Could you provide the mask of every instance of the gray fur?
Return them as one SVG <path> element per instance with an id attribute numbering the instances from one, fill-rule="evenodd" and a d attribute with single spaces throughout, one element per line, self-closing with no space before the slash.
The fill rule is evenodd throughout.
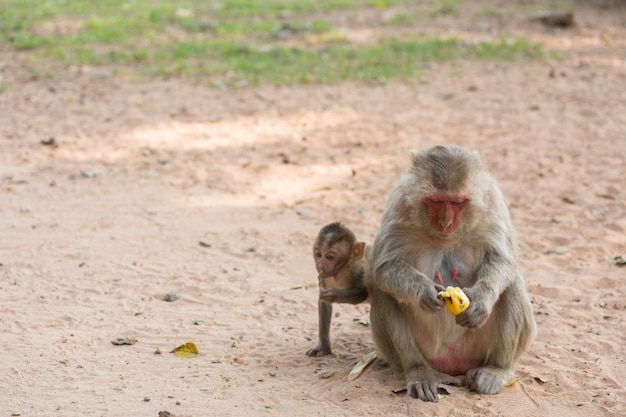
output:
<path id="1" fill-rule="evenodd" d="M 357 242 L 354 233 L 347 227 L 340 223 L 332 223 L 323 227 L 319 232 L 313 244 L 313 253 L 317 271 L 319 275 L 320 293 L 318 303 L 319 329 L 319 343 L 307 351 L 306 355 L 318 357 L 331 354 L 330 331 L 330 326 L 332 318 L 332 303 L 342 303 L 359 304 L 369 299 L 369 293 L 367 287 L 370 277 L 371 247 L 362 242 Z M 362 259 L 355 259 L 352 252 L 359 244 L 364 247 Z M 336 258 L 331 261 L 322 259 L 331 252 Z"/>
<path id="2" fill-rule="evenodd" d="M 409 395 L 427 401 L 436 401 L 439 384 L 461 384 L 456 375 L 448 375 L 440 369 L 457 374 L 466 372 L 466 385 L 478 393 L 494 394 L 513 377 L 516 364 L 535 336 L 536 328 L 531 305 L 517 267 L 516 242 L 507 207 L 494 179 L 489 175 L 476 154 L 459 147 L 439 146 L 413 154 L 413 165 L 402 178 L 399 184 L 391 193 L 373 249 L 373 274 L 370 290 L 372 299 L 371 322 L 374 339 L 380 356 L 404 372 Z M 444 238 L 433 232 L 429 226 L 427 208 L 423 199 L 434 193 L 461 193 L 469 197 L 470 203 L 463 213 L 463 222 L 453 235 Z M 470 308 L 455 318 L 442 308 L 444 303 L 438 293 L 443 287 L 433 279 L 437 271 L 444 275 L 444 284 L 464 287 L 471 301 Z M 459 277 L 453 281 L 447 275 L 454 266 L 459 272 Z"/>

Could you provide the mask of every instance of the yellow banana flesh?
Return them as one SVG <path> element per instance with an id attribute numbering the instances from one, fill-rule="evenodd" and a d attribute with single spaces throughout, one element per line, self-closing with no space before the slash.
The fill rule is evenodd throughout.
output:
<path id="1" fill-rule="evenodd" d="M 448 286 L 445 291 L 438 292 L 443 298 L 446 308 L 455 316 L 457 316 L 466 310 L 470 305 L 470 301 L 466 294 L 462 290 L 461 288 L 450 286 Z"/>

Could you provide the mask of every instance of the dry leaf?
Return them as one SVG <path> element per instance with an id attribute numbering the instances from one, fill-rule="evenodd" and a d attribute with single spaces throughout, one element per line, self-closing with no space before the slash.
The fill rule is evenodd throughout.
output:
<path id="1" fill-rule="evenodd" d="M 305 288 L 301 285 L 297 285 L 289 287 L 283 286 L 274 287 L 270 288 L 271 293 L 272 292 L 281 292 L 288 291 L 299 290 Z"/>
<path id="2" fill-rule="evenodd" d="M 326 191 L 330 191 L 333 189 L 329 186 L 324 186 L 311 190 L 314 192 Z"/>
<path id="3" fill-rule="evenodd" d="M 53 137 L 51 137 L 47 139 L 42 139 L 40 142 L 41 145 L 54 147 L 58 147 L 58 145 L 55 138 Z"/>
<path id="4" fill-rule="evenodd" d="M 395 394 L 400 394 L 398 393 L 406 392 L 407 390 L 406 384 L 401 386 L 397 386 L 399 387 L 392 388 L 392 392 Z"/>
<path id="5" fill-rule="evenodd" d="M 507 387 L 510 387 L 518 382 L 519 382 L 519 378 L 514 378 L 514 379 L 508 382 L 503 386 Z"/>
<path id="6" fill-rule="evenodd" d="M 571 249 L 570 247 L 566 246 L 559 246 L 554 249 L 554 253 L 557 254 L 561 255 L 566 253 L 570 251 Z"/>
<path id="7" fill-rule="evenodd" d="M 322 379 L 328 379 L 334 376 L 336 372 L 337 371 L 326 371 L 320 375 Z"/>
<path id="8" fill-rule="evenodd" d="M 592 210 L 592 215 L 595 216 L 601 216 L 609 212 L 611 208 L 607 207 L 600 207 Z"/>
<path id="9" fill-rule="evenodd" d="M 358 378 L 365 370 L 377 357 L 377 351 L 374 350 L 368 354 L 362 357 L 356 365 L 352 369 L 348 376 L 348 381 L 352 381 Z"/>
<path id="10" fill-rule="evenodd" d="M 190 342 L 187 342 L 186 344 L 178 346 L 178 347 L 169 352 L 174 354 L 175 356 L 182 357 L 186 357 L 190 358 L 194 357 L 198 355 L 198 351 L 197 348 L 194 343 Z"/>

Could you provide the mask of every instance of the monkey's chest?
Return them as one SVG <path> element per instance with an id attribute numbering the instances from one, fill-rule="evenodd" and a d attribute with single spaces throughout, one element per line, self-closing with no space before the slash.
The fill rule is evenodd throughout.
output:
<path id="1" fill-rule="evenodd" d="M 459 253 L 451 252 L 436 252 L 432 253 L 432 259 L 427 257 L 415 267 L 436 283 L 445 286 L 451 285 L 461 287 L 470 286 L 473 284 L 472 279 L 473 272 L 475 265 L 472 264 L 471 260 L 467 260 L 464 252 L 459 251 Z"/>

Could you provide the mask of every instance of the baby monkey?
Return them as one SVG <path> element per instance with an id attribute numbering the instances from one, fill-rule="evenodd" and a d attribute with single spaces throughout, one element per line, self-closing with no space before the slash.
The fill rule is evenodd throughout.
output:
<path id="1" fill-rule="evenodd" d="M 357 242 L 354 234 L 348 227 L 338 222 L 325 225 L 319 232 L 314 242 L 313 249 L 313 255 L 318 276 L 320 292 L 318 304 L 319 322 L 319 344 L 306 352 L 308 356 L 321 356 L 331 354 L 330 339 L 329 333 L 332 314 L 332 303 L 343 303 L 358 304 L 365 301 L 370 301 L 367 286 L 370 276 L 371 247 L 366 247 L 365 242 Z"/>

